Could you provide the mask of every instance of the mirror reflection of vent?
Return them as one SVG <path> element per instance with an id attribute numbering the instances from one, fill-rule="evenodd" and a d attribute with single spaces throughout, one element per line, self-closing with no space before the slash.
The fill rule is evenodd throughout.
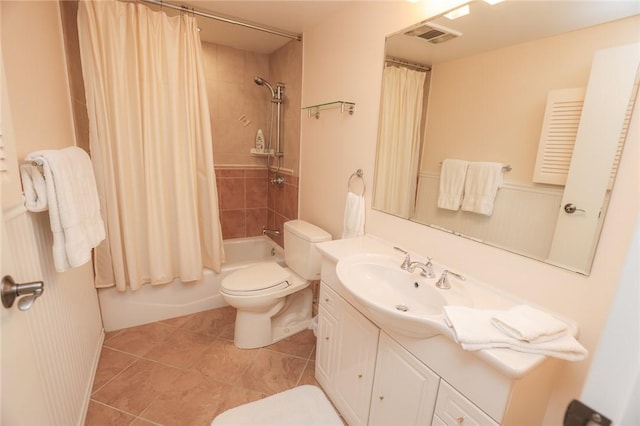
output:
<path id="1" fill-rule="evenodd" d="M 432 23 L 425 23 L 409 31 L 405 32 L 405 35 L 419 37 L 425 39 L 427 42 L 435 44 L 444 42 L 460 36 L 463 34 L 457 31 Z"/>

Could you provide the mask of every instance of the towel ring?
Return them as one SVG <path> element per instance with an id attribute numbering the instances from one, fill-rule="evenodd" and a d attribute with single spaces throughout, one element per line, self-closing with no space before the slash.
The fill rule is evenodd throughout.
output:
<path id="1" fill-rule="evenodd" d="M 351 184 L 354 178 L 360 178 L 362 182 L 362 194 L 360 195 L 364 196 L 366 191 L 366 185 L 363 176 L 364 175 L 362 169 L 358 169 L 357 171 L 352 174 L 351 175 L 348 181 L 347 188 L 348 191 L 351 191 Z"/>

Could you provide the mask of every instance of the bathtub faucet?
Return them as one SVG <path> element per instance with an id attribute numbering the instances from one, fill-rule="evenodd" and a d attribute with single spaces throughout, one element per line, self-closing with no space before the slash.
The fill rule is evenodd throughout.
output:
<path id="1" fill-rule="evenodd" d="M 262 230 L 262 234 L 265 235 L 269 235 L 277 237 L 280 237 L 281 233 L 279 230 L 271 229 L 266 228 L 266 226 L 263 226 Z"/>

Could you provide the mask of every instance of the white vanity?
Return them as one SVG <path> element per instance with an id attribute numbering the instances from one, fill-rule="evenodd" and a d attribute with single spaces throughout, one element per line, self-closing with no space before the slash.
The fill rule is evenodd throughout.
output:
<path id="1" fill-rule="evenodd" d="M 463 350 L 455 341 L 452 333 L 444 323 L 426 338 L 412 336 L 399 332 L 375 315 L 342 284 L 336 272 L 338 262 L 359 253 L 381 254 L 397 258 L 398 269 L 404 257 L 389 246 L 369 236 L 355 239 L 331 241 L 318 246 L 323 255 L 317 337 L 316 378 L 349 425 L 537 425 L 541 424 L 553 382 L 554 371 L 561 361 L 543 356 L 523 353 L 505 349 L 493 349 L 471 352 Z M 429 285 L 435 283 L 434 279 L 425 281 Z"/>

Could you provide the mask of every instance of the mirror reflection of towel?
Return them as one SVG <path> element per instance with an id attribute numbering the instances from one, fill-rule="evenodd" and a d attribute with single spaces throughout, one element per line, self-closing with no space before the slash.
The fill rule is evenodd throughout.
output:
<path id="1" fill-rule="evenodd" d="M 349 191 L 347 194 L 344 214 L 344 218 L 342 238 L 350 238 L 364 235 L 365 211 L 365 200 L 363 195 L 358 195 Z"/>
<path id="2" fill-rule="evenodd" d="M 438 203 L 438 207 L 442 209 L 457 210 L 460 208 L 462 201 L 466 174 L 469 162 L 463 160 L 449 159 L 445 159 L 442 164 L 440 176 Z"/>
<path id="3" fill-rule="evenodd" d="M 502 184 L 503 180 L 503 164 L 490 162 L 470 162 L 467 170 L 467 174 L 464 189 L 464 196 L 462 204 L 462 210 L 481 214 L 491 216 L 493 212 L 495 199 L 498 190 Z"/>

